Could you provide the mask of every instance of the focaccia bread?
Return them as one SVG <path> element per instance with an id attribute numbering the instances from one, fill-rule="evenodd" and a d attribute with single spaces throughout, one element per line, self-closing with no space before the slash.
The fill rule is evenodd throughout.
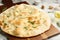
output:
<path id="1" fill-rule="evenodd" d="M 48 14 L 40 10 L 34 6 L 33 5 L 21 4 L 19 5 L 17 5 L 13 6 L 0 14 L 0 25 L 2 30 L 7 33 L 14 36 L 21 37 L 29 37 L 38 35 L 46 31 L 50 28 L 51 22 L 50 18 L 49 18 Z"/>

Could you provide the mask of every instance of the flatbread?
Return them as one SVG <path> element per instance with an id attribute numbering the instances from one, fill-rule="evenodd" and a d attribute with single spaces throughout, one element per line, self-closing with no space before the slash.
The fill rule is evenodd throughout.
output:
<path id="1" fill-rule="evenodd" d="M 0 25 L 2 30 L 7 33 L 14 36 L 21 37 L 29 37 L 38 35 L 45 32 L 45 31 L 49 30 L 51 23 L 51 21 L 47 13 L 44 12 L 35 7 L 36 6 L 24 4 L 19 4 L 21 5 L 17 5 L 13 6 L 2 13 L 0 15 Z"/>

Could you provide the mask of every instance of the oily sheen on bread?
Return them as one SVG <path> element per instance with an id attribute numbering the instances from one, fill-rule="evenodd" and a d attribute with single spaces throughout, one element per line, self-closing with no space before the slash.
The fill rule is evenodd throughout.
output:
<path id="1" fill-rule="evenodd" d="M 49 18 L 48 14 L 40 10 L 34 6 L 33 5 L 21 4 L 19 5 L 17 5 L 13 6 L 0 14 L 0 25 L 2 30 L 7 33 L 14 36 L 21 37 L 29 37 L 38 35 L 46 31 L 50 28 L 51 22 L 50 18 Z"/>

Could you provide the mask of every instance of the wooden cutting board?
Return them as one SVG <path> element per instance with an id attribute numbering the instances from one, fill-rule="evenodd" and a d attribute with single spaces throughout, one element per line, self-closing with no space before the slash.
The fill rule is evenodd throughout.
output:
<path id="1" fill-rule="evenodd" d="M 52 24 L 50 28 L 50 29 L 44 33 L 40 35 L 34 37 L 26 38 L 19 38 L 9 35 L 5 34 L 7 35 L 9 40 L 40 40 L 47 39 L 47 38 L 55 35 L 60 33 Z M 12 5 L 16 5 L 12 3 L 12 0 L 11 2 L 7 0 L 6 0 L 2 2 L 6 5 L 4 5 L 0 6 L 0 14 L 2 12 L 4 8 L 8 8 L 12 6 Z M 20 4 L 22 3 L 29 4 L 27 2 L 20 2 L 16 4 Z"/>
<path id="2" fill-rule="evenodd" d="M 54 36 L 58 34 L 60 34 L 60 31 L 57 29 L 52 25 L 51 25 L 50 29 L 43 33 L 34 37 L 26 38 L 21 38 L 13 36 L 10 35 L 2 31 L 0 33 L 8 38 L 8 40 L 43 40 L 44 38 L 44 40 L 50 37 Z"/>
<path id="3" fill-rule="evenodd" d="M 41 40 L 46 39 L 50 37 L 60 33 L 52 24 L 49 30 L 48 30 L 44 33 L 34 37 L 26 38 L 19 38 L 14 36 L 8 35 L 7 36 L 9 40 Z"/>

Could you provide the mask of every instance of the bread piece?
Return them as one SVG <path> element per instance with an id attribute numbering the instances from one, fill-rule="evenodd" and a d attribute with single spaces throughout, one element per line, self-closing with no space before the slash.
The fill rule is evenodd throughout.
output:
<path id="1" fill-rule="evenodd" d="M 35 7 L 36 6 L 24 4 L 19 4 L 21 5 L 17 5 L 13 6 L 2 13 L 0 15 L 0 22 L 2 22 L 1 29 L 5 32 L 11 35 L 19 37 L 29 37 L 38 35 L 45 32 L 45 31 L 49 30 L 51 23 L 51 21 L 47 13 L 44 12 Z M 1 17 L 1 15 L 2 15 L 2 16 Z"/>

